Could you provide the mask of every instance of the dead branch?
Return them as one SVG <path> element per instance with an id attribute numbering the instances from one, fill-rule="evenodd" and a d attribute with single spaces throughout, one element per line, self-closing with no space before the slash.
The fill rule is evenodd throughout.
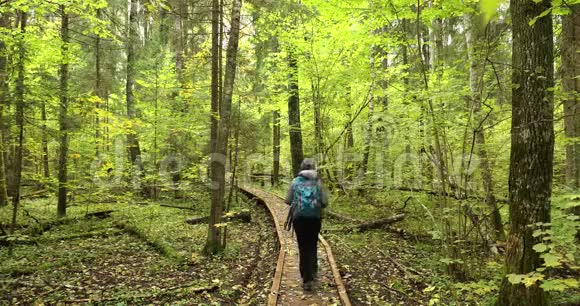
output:
<path id="1" fill-rule="evenodd" d="M 238 220 L 242 222 L 247 223 L 251 222 L 251 216 L 250 212 L 242 211 L 241 212 L 231 213 L 228 216 L 224 216 L 223 220 L 226 222 L 236 220 Z M 203 223 L 205 223 L 209 221 L 209 216 L 205 216 L 203 217 L 194 217 L 186 220 L 185 223 L 193 225 Z"/>
<path id="2" fill-rule="evenodd" d="M 358 224 L 362 223 L 362 221 L 346 216 L 345 216 L 329 210 L 325 210 L 324 213 L 326 215 L 334 219 L 345 222 L 354 224 Z"/>
<path id="3" fill-rule="evenodd" d="M 191 207 L 177 206 L 170 205 L 166 204 L 160 204 L 160 206 L 165 207 L 181 209 L 186 210 L 198 210 L 196 209 Z"/>
<path id="4" fill-rule="evenodd" d="M 366 231 L 368 230 L 381 228 L 388 225 L 398 222 L 404 219 L 405 218 L 405 214 L 399 214 L 390 217 L 367 223 L 360 224 L 356 226 L 355 226 L 350 230 L 358 229 L 356 230 L 362 231 Z"/>

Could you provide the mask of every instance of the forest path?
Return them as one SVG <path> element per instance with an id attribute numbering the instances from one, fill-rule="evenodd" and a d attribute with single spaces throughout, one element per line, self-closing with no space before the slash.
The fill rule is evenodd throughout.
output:
<path id="1" fill-rule="evenodd" d="M 319 236 L 318 260 L 319 264 L 319 276 L 315 286 L 315 290 L 311 292 L 305 292 L 302 288 L 302 282 L 299 270 L 299 258 L 296 238 L 292 231 L 285 231 L 283 227 L 288 213 L 288 207 L 281 198 L 271 193 L 255 188 L 245 186 L 240 188 L 247 194 L 263 201 L 273 216 L 281 247 L 268 305 L 295 305 L 299 306 L 324 305 L 340 305 L 351 306 L 330 248 L 322 236 Z"/>

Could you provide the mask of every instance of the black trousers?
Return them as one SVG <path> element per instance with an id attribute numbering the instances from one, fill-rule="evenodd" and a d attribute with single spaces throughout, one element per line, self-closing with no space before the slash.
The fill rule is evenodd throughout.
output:
<path id="1" fill-rule="evenodd" d="M 317 257 L 317 250 L 318 236 L 321 229 L 321 218 L 296 218 L 293 222 L 299 248 L 300 262 L 300 271 L 302 279 L 305 283 L 313 280 L 318 268 Z"/>

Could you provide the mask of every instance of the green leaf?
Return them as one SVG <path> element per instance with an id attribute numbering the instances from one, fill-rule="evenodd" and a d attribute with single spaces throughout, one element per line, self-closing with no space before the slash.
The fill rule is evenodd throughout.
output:
<path id="1" fill-rule="evenodd" d="M 523 279 L 524 279 L 525 275 L 517 274 L 508 274 L 508 281 L 512 284 L 518 284 L 522 283 Z"/>
<path id="2" fill-rule="evenodd" d="M 529 26 L 533 26 L 537 21 L 537 20 L 546 16 L 552 12 L 552 8 L 550 8 L 544 11 L 539 15 L 535 17 L 531 20 L 529 22 Z"/>
<path id="3" fill-rule="evenodd" d="M 547 253 L 542 256 L 545 262 L 545 266 L 550 267 L 556 267 L 560 265 L 560 257 L 551 253 Z"/>
<path id="4" fill-rule="evenodd" d="M 548 249 L 547 245 L 542 243 L 539 243 L 533 246 L 533 250 L 539 253 L 543 253 L 544 252 Z"/>
<path id="5" fill-rule="evenodd" d="M 480 3 L 480 10 L 483 14 L 484 24 L 487 24 L 491 18 L 495 15 L 496 11 L 499 6 L 501 2 L 500 0 L 481 0 Z"/>

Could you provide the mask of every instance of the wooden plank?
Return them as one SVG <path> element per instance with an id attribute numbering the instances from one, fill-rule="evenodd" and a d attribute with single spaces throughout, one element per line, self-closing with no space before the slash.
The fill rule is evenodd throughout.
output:
<path id="1" fill-rule="evenodd" d="M 344 306 L 350 306 L 352 305 L 348 296 L 346 289 L 343 282 L 337 265 L 335 260 L 330 246 L 324 238 L 319 234 L 319 241 L 323 244 L 328 260 L 330 266 L 333 274 L 339 297 L 341 301 Z"/>
<path id="2" fill-rule="evenodd" d="M 286 242 L 283 235 L 282 228 L 279 223 L 274 210 L 265 200 L 259 197 L 253 189 L 245 186 L 240 186 L 239 189 L 248 195 L 253 197 L 260 201 L 269 211 L 273 219 L 275 225 L 278 238 L 280 245 L 279 255 L 277 261 L 276 268 L 268 300 L 268 306 L 275 306 L 277 305 L 283 273 L 286 253 Z"/>
<path id="3" fill-rule="evenodd" d="M 319 239 L 323 246 L 333 275 L 339 297 L 343 306 L 350 306 L 352 305 L 349 298 L 344 284 L 341 277 L 340 272 L 337 265 L 335 260 L 330 246 L 327 242 L 322 235 L 319 235 Z M 283 201 L 285 200 L 280 196 L 273 193 L 268 193 L 278 198 Z"/>

